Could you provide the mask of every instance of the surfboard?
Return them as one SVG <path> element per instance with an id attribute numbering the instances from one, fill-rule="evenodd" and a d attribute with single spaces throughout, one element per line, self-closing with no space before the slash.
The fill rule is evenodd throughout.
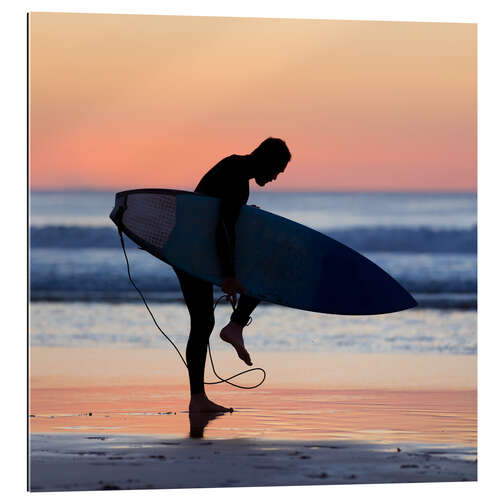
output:
<path id="1" fill-rule="evenodd" d="M 346 315 L 372 315 L 400 311 L 416 306 L 417 302 L 397 281 L 377 265 L 359 253 L 334 239 L 306 226 L 256 207 L 243 205 L 235 226 L 235 272 L 249 296 L 284 306 L 315 312 Z M 163 189 L 137 189 L 117 193 L 110 217 L 123 233 L 142 248 L 163 261 L 205 281 L 221 286 L 223 277 L 216 248 L 216 227 L 219 215 L 220 203 L 219 198 L 186 191 Z"/>

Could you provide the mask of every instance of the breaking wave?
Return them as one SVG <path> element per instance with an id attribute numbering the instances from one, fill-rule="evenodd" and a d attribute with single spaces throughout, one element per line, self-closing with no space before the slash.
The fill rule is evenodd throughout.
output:
<path id="1" fill-rule="evenodd" d="M 439 229 L 424 227 L 413 228 L 395 227 L 359 227 L 325 230 L 323 233 L 360 252 L 410 252 L 475 254 L 477 250 L 477 226 L 464 229 L 443 228 Z M 97 248 L 119 248 L 119 241 L 116 229 L 111 227 L 53 226 L 31 227 L 30 242 L 32 248 L 66 248 L 70 249 Z"/>

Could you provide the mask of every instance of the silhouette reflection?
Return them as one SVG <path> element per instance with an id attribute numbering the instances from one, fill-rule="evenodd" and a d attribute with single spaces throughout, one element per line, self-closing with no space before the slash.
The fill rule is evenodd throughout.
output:
<path id="1" fill-rule="evenodd" d="M 204 431 L 209 422 L 217 418 L 227 414 L 228 412 L 207 413 L 199 412 L 190 412 L 189 415 L 190 430 L 189 434 L 189 438 L 200 439 L 204 437 Z"/>

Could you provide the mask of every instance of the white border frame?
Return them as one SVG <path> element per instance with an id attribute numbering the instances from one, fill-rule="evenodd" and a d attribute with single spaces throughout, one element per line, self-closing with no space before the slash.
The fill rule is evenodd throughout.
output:
<path id="1" fill-rule="evenodd" d="M 84 1 L 44 1 L 8 2 L 2 11 L 1 24 L 3 73 L 1 99 L 5 113 L 2 118 L 4 194 L 1 200 L 6 227 L 2 233 L 11 235 L 8 246 L 3 241 L 2 255 L 7 282 L 2 285 L 2 308 L 4 312 L 2 371 L 3 379 L 2 418 L 4 438 L 8 444 L 3 449 L 3 457 L 9 464 L 9 472 L 3 477 L 3 486 L 10 498 L 28 495 L 26 488 L 26 277 L 26 119 L 26 12 L 91 12 L 135 14 L 198 15 L 237 17 L 266 17 L 443 22 L 478 22 L 479 54 L 479 172 L 478 179 L 479 201 L 479 412 L 479 483 L 467 483 L 296 487 L 276 488 L 228 488 L 215 491 L 199 490 L 157 490 L 139 492 L 150 497 L 193 498 L 217 494 L 222 500 L 236 495 L 240 498 L 285 494 L 294 497 L 313 494 L 317 498 L 329 498 L 332 494 L 344 498 L 419 498 L 424 495 L 433 498 L 450 495 L 455 499 L 475 497 L 490 498 L 490 489 L 498 492 L 496 458 L 499 446 L 497 423 L 498 389 L 494 386 L 498 376 L 499 336 L 496 316 L 495 286 L 499 279 L 497 259 L 499 254 L 497 213 L 499 153 L 496 124 L 500 116 L 498 93 L 500 86 L 498 56 L 500 18 L 496 15 L 495 2 L 487 0 L 465 1 L 426 0 L 332 1 L 328 2 L 312 0 L 298 2 L 279 0 L 254 0 L 251 5 L 247 2 L 189 0 L 175 1 L 88 0 Z M 137 496 L 137 491 L 68 493 L 83 498 L 107 497 L 116 493 L 122 498 Z M 45 493 L 42 498 L 60 498 L 62 494 Z"/>

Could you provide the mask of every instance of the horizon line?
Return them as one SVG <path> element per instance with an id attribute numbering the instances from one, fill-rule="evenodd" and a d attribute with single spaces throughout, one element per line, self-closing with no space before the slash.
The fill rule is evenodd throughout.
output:
<path id="1" fill-rule="evenodd" d="M 414 189 L 363 189 L 354 187 L 343 189 L 278 189 L 254 189 L 250 188 L 250 193 L 260 193 L 258 192 L 269 193 L 395 193 L 414 193 L 457 194 L 477 194 L 477 189 L 447 189 L 443 188 L 435 189 L 436 188 L 424 189 L 420 188 Z M 107 187 L 70 187 L 64 188 L 50 187 L 46 188 L 28 187 L 29 192 L 47 193 L 66 192 L 118 192 L 131 190 L 139 188 Z M 139 189 L 168 189 L 189 191 L 194 192 L 194 190 L 187 187 L 160 187 L 146 186 Z"/>

